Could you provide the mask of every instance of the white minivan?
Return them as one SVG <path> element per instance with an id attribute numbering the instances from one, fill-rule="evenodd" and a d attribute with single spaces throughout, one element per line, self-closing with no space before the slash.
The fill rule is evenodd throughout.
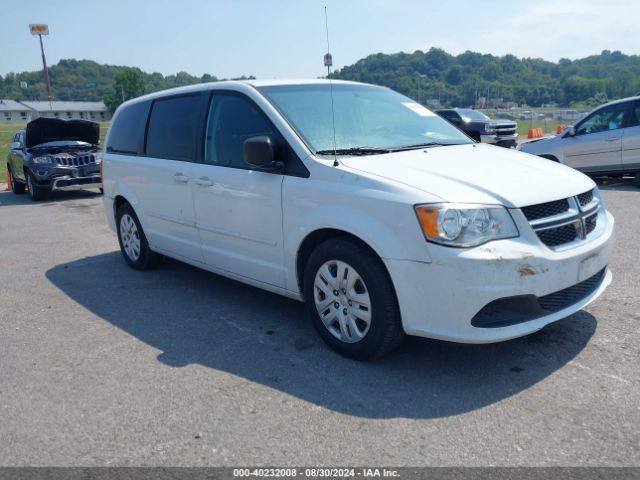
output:
<path id="1" fill-rule="evenodd" d="M 125 261 L 135 269 L 151 268 L 164 255 L 249 284 L 305 302 L 310 315 L 322 338 L 336 351 L 356 359 L 371 359 L 387 353 L 407 334 L 467 343 L 495 342 L 525 335 L 578 311 L 599 296 L 612 280 L 607 264 L 612 251 L 614 219 L 605 208 L 596 185 L 587 176 L 561 164 L 511 150 L 479 144 L 423 106 L 387 88 L 352 82 L 312 80 L 225 82 L 196 85 L 147 95 L 124 103 L 116 111 L 107 136 L 103 164 L 104 204 L 109 225 L 116 232 Z"/>

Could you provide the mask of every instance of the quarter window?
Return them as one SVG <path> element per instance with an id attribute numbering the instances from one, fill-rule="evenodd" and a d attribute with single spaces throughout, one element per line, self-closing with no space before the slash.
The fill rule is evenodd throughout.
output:
<path id="1" fill-rule="evenodd" d="M 273 142 L 277 143 L 277 135 L 275 129 L 262 113 L 247 99 L 237 95 L 215 94 L 212 99 L 208 116 L 205 143 L 205 163 L 247 169 L 252 167 L 244 161 L 243 148 L 244 141 L 251 137 L 265 135 L 270 136 Z"/>
<path id="2" fill-rule="evenodd" d="M 603 108 L 595 112 L 578 125 L 576 132 L 577 135 L 589 134 L 613 130 L 619 129 L 623 127 L 623 122 L 625 113 L 629 105 L 628 103 L 622 103 Z"/>
<path id="3" fill-rule="evenodd" d="M 147 155 L 152 157 L 186 161 L 194 161 L 196 156 L 196 140 L 199 129 L 200 107 L 200 94 L 157 99 L 153 104 L 147 135 L 147 146 L 146 151 Z"/>
<path id="4" fill-rule="evenodd" d="M 110 129 L 108 141 L 106 148 L 107 152 L 127 154 L 137 154 L 142 153 L 143 139 L 149 111 L 150 102 L 140 102 L 123 108 L 118 114 Z"/>

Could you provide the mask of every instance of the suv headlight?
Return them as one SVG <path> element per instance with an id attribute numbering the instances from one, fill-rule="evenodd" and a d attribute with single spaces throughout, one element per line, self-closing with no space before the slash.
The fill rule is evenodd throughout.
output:
<path id="1" fill-rule="evenodd" d="M 31 159 L 32 163 L 40 165 L 44 165 L 51 164 L 54 162 L 50 156 L 37 156 L 39 157 L 34 157 Z"/>
<path id="2" fill-rule="evenodd" d="M 428 241 L 454 247 L 474 247 L 493 240 L 517 237 L 519 232 L 511 216 L 505 207 L 488 205 L 454 204 L 443 204 L 416 205 L 415 209 L 417 217 L 425 237 Z"/>

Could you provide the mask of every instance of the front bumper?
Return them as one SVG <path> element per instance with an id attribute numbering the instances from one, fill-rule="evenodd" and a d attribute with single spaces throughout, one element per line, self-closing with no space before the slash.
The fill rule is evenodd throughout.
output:
<path id="1" fill-rule="evenodd" d="M 36 185 L 56 191 L 66 191 L 79 190 L 89 188 L 102 188 L 102 182 L 99 164 L 91 164 L 79 167 L 57 166 L 52 168 L 31 166 L 30 170 L 34 178 Z"/>
<path id="2" fill-rule="evenodd" d="M 515 147 L 517 144 L 517 140 L 518 136 L 516 132 L 515 134 L 510 135 L 486 134 L 480 135 L 481 142 L 494 145 L 510 147 Z"/>
<path id="3" fill-rule="evenodd" d="M 77 177 L 67 176 L 57 177 L 52 180 L 52 191 L 67 191 L 78 190 L 88 188 L 102 188 L 102 180 L 100 174 L 96 174 L 91 176 L 81 177 Z"/>
<path id="4" fill-rule="evenodd" d="M 538 298 L 557 293 L 591 278 L 607 266 L 613 247 L 614 218 L 606 211 L 606 224 L 598 236 L 570 249 L 555 252 L 542 244 L 531 229 L 519 224 L 521 237 L 491 242 L 471 249 L 460 249 L 428 244 L 432 263 L 424 263 L 406 260 L 384 260 L 394 283 L 400 307 L 404 329 L 408 334 L 466 343 L 488 343 L 506 340 L 535 332 L 550 323 L 566 317 L 583 308 L 602 294 L 611 281 L 612 275 L 607 269 L 595 287 L 570 305 L 528 321 L 504 322 L 506 326 L 478 327 L 472 325 L 473 318 L 488 304 L 506 297 L 533 296 Z"/>

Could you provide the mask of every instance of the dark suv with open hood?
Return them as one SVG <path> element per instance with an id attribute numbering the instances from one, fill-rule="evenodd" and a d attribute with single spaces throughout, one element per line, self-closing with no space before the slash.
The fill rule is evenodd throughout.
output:
<path id="1" fill-rule="evenodd" d="M 47 197 L 50 192 L 62 190 L 75 190 L 87 188 L 103 188 L 100 172 L 100 159 L 97 152 L 99 137 L 99 125 L 94 122 L 79 120 L 65 120 L 40 117 L 28 123 L 25 130 L 18 131 L 14 136 L 7 162 L 7 169 L 12 190 L 16 194 L 24 193 L 26 186 L 33 200 L 41 200 Z"/>

